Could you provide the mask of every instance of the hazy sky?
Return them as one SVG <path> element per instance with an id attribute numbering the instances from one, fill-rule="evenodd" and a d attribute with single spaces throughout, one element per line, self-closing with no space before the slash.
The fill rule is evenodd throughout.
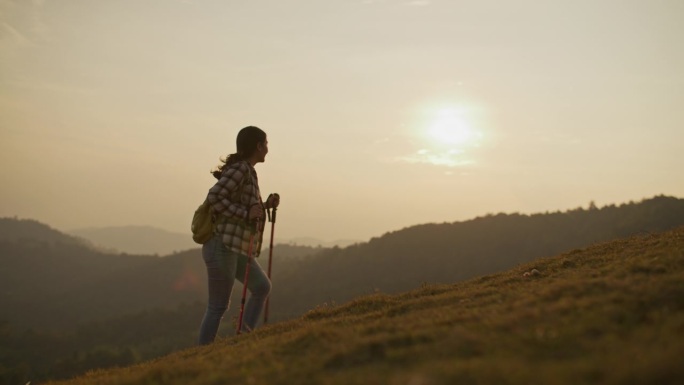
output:
<path id="1" fill-rule="evenodd" d="M 234 152 L 237 130 L 254 124 L 268 132 L 270 151 L 266 163 L 257 165 L 262 193 L 279 192 L 282 198 L 276 237 L 314 236 L 326 240 L 349 238 L 363 240 L 408 226 L 429 222 L 450 222 L 498 212 L 532 213 L 586 207 L 592 199 L 600 206 L 664 194 L 684 197 L 684 0 L 481 1 L 461 0 L 312 0 L 308 1 L 186 0 L 0 0 L 0 215 L 36 219 L 64 231 L 81 227 L 136 224 L 187 232 L 192 214 L 214 181 L 209 172 L 223 155 Z"/>

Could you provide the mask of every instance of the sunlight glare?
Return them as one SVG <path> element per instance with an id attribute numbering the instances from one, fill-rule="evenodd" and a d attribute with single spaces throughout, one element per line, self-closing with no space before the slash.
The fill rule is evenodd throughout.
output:
<path id="1" fill-rule="evenodd" d="M 425 110 L 422 121 L 418 126 L 425 147 L 412 155 L 403 158 L 403 160 L 412 163 L 425 163 L 438 166 L 455 167 L 463 166 L 475 163 L 472 152 L 473 148 L 478 148 L 482 139 L 482 134 L 476 125 L 474 111 L 459 104 L 451 104 Z"/>
<path id="2" fill-rule="evenodd" d="M 436 112 L 430 125 L 427 131 L 428 136 L 434 141 L 436 145 L 442 145 L 450 147 L 459 147 L 472 144 L 475 136 L 472 128 L 461 112 L 452 108 L 445 108 Z"/>
<path id="3" fill-rule="evenodd" d="M 489 139 L 484 135 L 487 125 L 485 116 L 487 111 L 482 105 L 471 101 L 443 101 L 436 103 L 426 103 L 416 109 L 415 118 L 408 127 L 408 134 L 411 139 L 410 146 L 413 147 L 411 152 L 400 156 L 392 157 L 392 161 L 414 164 L 425 164 L 435 166 L 452 168 L 459 167 L 472 167 L 478 164 L 482 152 L 481 148 Z"/>

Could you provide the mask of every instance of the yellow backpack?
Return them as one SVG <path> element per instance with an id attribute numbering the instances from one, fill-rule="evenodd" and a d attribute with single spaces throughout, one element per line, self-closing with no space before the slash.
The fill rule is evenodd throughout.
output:
<path id="1" fill-rule="evenodd" d="M 213 236 L 215 225 L 215 221 L 210 203 L 206 200 L 196 209 L 192 219 L 191 229 L 194 242 L 200 244 L 204 244 Z"/>

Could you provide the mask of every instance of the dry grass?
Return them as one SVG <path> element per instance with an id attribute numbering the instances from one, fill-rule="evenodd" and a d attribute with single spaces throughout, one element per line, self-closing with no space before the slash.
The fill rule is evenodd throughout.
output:
<path id="1" fill-rule="evenodd" d="M 323 306 L 311 311 L 300 319 L 267 326 L 251 334 L 219 340 L 211 346 L 186 350 L 157 360 L 131 367 L 90 373 L 82 377 L 52 384 L 360 384 L 438 385 L 443 384 L 684 384 L 684 370 L 681 363 L 684 352 L 684 228 L 661 234 L 649 234 L 597 245 L 521 266 L 506 273 L 487 276 L 452 285 L 427 285 L 414 291 L 394 296 L 379 294 L 363 297 L 339 306 Z"/>

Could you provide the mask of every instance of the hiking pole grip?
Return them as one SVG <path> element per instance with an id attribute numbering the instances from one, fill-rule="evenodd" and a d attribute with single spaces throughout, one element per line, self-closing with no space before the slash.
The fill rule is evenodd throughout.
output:
<path id="1" fill-rule="evenodd" d="M 273 211 L 273 215 L 271 215 L 271 209 L 267 209 L 268 218 L 269 222 L 275 223 L 276 219 L 276 215 L 277 207 L 276 206 L 272 207 L 271 207 Z M 279 201 L 279 194 L 277 193 L 270 193 L 267 199 L 267 202 L 271 202 L 272 198 L 274 197 L 278 199 Z"/>
<path id="2" fill-rule="evenodd" d="M 277 206 L 273 207 L 273 213 L 272 222 L 274 223 L 276 222 L 276 218 Z M 274 194 L 278 201 L 278 203 L 280 198 L 278 193 L 274 193 Z"/>

